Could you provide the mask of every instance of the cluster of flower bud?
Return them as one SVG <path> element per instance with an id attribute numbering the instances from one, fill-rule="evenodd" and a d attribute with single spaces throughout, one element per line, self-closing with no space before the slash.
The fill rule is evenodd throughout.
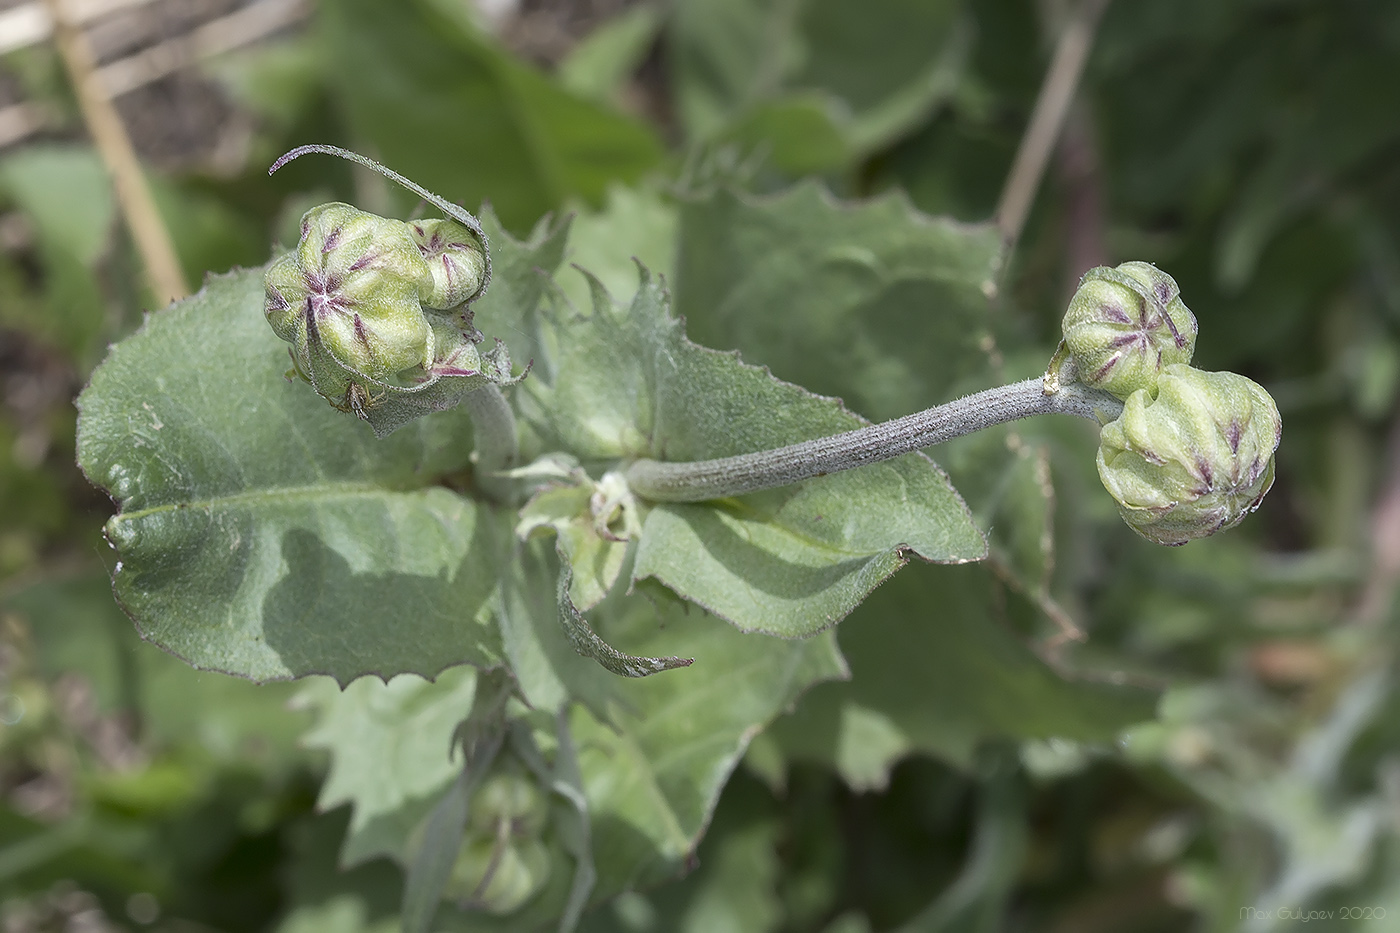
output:
<path id="1" fill-rule="evenodd" d="M 1196 319 L 1182 301 L 1176 281 L 1148 263 L 1130 262 L 1117 267 L 1093 269 L 1084 276 L 1063 320 L 1063 346 L 1079 382 L 1105 391 L 1124 401 L 1122 414 L 1102 428 L 1097 463 L 1100 477 L 1128 525 L 1148 540 L 1173 547 L 1233 526 L 1257 508 L 1274 481 L 1274 455 L 1281 438 L 1281 419 L 1275 402 L 1260 385 L 1238 374 L 1204 372 L 1190 366 L 1197 334 Z"/>
<path id="2" fill-rule="evenodd" d="M 334 406 L 364 417 L 366 408 L 374 404 L 376 389 L 388 385 L 414 385 L 442 375 L 474 375 L 482 370 L 476 346 L 482 338 L 473 330 L 467 305 L 484 291 L 489 278 L 488 253 L 480 235 L 452 219 L 405 222 L 378 217 L 341 202 L 316 206 L 302 218 L 300 243 L 269 266 L 265 275 L 265 315 L 276 335 L 290 344 L 294 370 Z"/>

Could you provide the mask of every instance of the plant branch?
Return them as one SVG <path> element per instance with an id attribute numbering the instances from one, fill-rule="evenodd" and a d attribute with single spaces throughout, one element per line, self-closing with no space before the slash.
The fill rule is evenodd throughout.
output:
<path id="1" fill-rule="evenodd" d="M 633 493 L 658 502 L 695 502 L 784 486 L 807 479 L 875 463 L 1003 423 L 1043 414 L 1070 414 L 1100 422 L 1118 417 L 1123 403 L 1107 393 L 1072 382 L 1053 393 L 1046 393 L 1042 376 L 1017 383 L 993 388 L 908 416 L 827 437 L 760 452 L 719 459 L 693 462 L 661 462 L 645 459 L 632 463 L 625 474 Z"/>
<path id="2" fill-rule="evenodd" d="M 189 293 L 170 235 L 163 222 L 129 136 L 113 104 L 97 79 L 95 56 L 85 34 L 77 27 L 65 9 L 62 0 L 46 0 L 53 22 L 56 45 L 67 70 L 86 125 L 112 182 L 118 203 L 144 265 L 149 286 L 160 302 L 182 298 Z"/>
<path id="3" fill-rule="evenodd" d="M 478 486 L 498 500 L 508 500 L 511 480 L 501 474 L 515 466 L 518 459 L 518 439 L 514 415 L 500 388 L 494 385 L 487 385 L 466 395 L 464 402 L 472 417 L 476 449 L 476 463 L 475 468 Z"/>
<path id="4" fill-rule="evenodd" d="M 1081 0 L 1074 13 L 1061 31 L 1054 54 L 1004 187 L 996 213 L 997 225 L 1008 248 L 1018 240 L 1075 93 L 1092 44 L 1096 26 L 1109 0 Z"/>

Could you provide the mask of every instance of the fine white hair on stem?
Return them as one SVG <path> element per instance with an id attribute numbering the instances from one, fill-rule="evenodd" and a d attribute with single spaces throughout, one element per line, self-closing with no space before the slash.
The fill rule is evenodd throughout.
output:
<path id="1" fill-rule="evenodd" d="M 466 226 L 485 241 L 485 235 L 477 218 L 461 207 L 429 191 L 413 181 L 374 160 L 355 152 L 338 147 L 324 144 L 308 144 L 294 148 L 277 159 L 267 171 L 270 176 L 291 161 L 309 153 L 333 155 L 362 165 L 397 183 L 440 209 L 450 217 Z"/>

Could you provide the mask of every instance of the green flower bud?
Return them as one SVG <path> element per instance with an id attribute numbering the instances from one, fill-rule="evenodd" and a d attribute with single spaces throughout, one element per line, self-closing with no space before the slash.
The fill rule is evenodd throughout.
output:
<path id="1" fill-rule="evenodd" d="M 1181 299 L 1178 285 L 1170 275 L 1145 262 L 1126 262 L 1115 268 L 1099 267 L 1085 273 L 1062 321 L 1063 339 L 1077 370 L 1079 381 L 1125 399 L 1140 388 L 1155 394 L 1159 375 L 1167 365 L 1190 364 L 1197 333 L 1196 319 Z"/>
<path id="2" fill-rule="evenodd" d="M 465 376 L 481 373 L 485 364 L 478 348 L 484 337 L 473 327 L 471 312 L 466 311 L 454 315 L 430 314 L 429 319 L 433 329 L 436 355 L 432 365 L 432 373 L 437 376 Z"/>
<path id="3" fill-rule="evenodd" d="M 420 304 L 420 291 L 432 276 L 407 224 L 374 216 L 346 204 L 332 203 L 313 208 L 302 219 L 302 238 L 296 249 L 270 264 L 265 277 L 265 314 L 275 333 L 290 344 L 295 370 L 338 408 L 360 411 L 370 397 L 366 384 L 396 380 L 403 372 L 431 367 L 435 348 L 434 331 Z"/>
<path id="4" fill-rule="evenodd" d="M 474 793 L 469 807 L 466 834 L 444 894 L 466 905 L 497 914 L 512 913 L 538 892 L 548 880 L 552 866 L 548 848 L 541 839 L 549 816 L 548 799 L 536 782 L 516 768 L 508 768 L 487 777 Z"/>
<path id="5" fill-rule="evenodd" d="M 509 914 L 520 908 L 541 890 L 549 878 L 552 866 L 548 849 L 540 840 L 506 841 L 484 837 L 468 840 L 459 853 L 444 891 L 444 896 L 457 901 L 465 907 L 479 909 L 495 915 Z"/>
<path id="6" fill-rule="evenodd" d="M 1245 377 L 1229 372 L 1207 373 L 1179 364 L 1165 367 L 1158 380 L 1156 399 L 1144 388 L 1128 396 L 1121 417 L 1103 427 L 1097 461 L 1102 482 L 1118 504 L 1124 520 L 1144 538 L 1171 547 L 1233 526 L 1258 507 L 1274 479 L 1274 454 L 1281 439 L 1281 419 L 1274 401 L 1262 387 Z"/>
<path id="7" fill-rule="evenodd" d="M 490 836 L 496 835 L 498 822 L 503 820 L 509 823 L 511 833 L 517 836 L 536 837 L 542 832 L 548 815 L 548 801 L 535 782 L 521 774 L 508 772 L 489 775 L 474 793 L 469 811 L 469 825 L 472 830 Z"/>
<path id="8" fill-rule="evenodd" d="M 477 298 L 485 289 L 489 275 L 485 248 L 479 235 L 456 221 L 444 219 L 413 221 L 407 226 L 429 268 L 430 277 L 420 290 L 423 305 L 429 309 L 448 310 Z"/>

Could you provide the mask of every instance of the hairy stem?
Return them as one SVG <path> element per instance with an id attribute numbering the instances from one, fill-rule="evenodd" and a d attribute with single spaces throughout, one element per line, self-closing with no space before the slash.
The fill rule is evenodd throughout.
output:
<path id="1" fill-rule="evenodd" d="M 512 481 L 499 474 L 514 467 L 518 458 L 518 440 L 514 414 L 499 387 L 487 385 L 466 395 L 464 402 L 472 416 L 476 450 L 476 464 L 475 469 L 478 486 L 489 495 L 500 500 L 508 499 Z"/>
<path id="2" fill-rule="evenodd" d="M 1041 376 L 1010 385 L 993 388 L 901 418 L 839 434 L 771 450 L 706 461 L 688 462 L 662 462 L 646 459 L 633 462 L 625 473 L 632 492 L 649 500 L 669 502 L 695 502 L 784 486 L 811 478 L 875 463 L 996 425 L 1041 414 L 1068 414 L 1099 421 L 1117 418 L 1123 403 L 1109 394 L 1073 383 L 1047 395 Z"/>

